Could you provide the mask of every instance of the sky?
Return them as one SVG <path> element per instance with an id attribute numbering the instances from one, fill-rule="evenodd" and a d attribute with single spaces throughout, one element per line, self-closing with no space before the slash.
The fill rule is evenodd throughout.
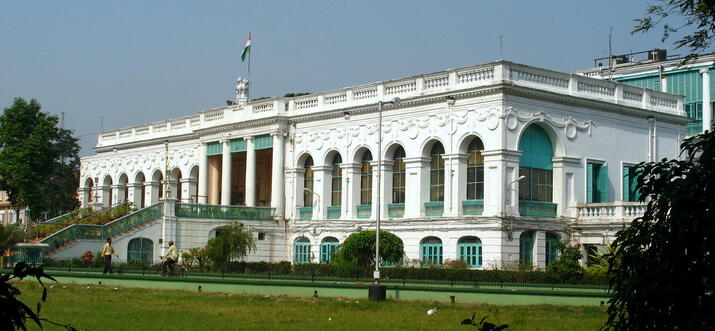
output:
<path id="1" fill-rule="evenodd" d="M 83 155 L 92 155 L 98 132 L 194 114 L 206 109 L 222 106 L 234 98 L 235 78 L 247 75 L 247 63 L 241 62 L 240 54 L 249 32 L 253 35 L 251 55 L 251 97 L 278 96 L 293 92 L 315 92 L 489 62 L 500 59 L 566 72 L 593 67 L 594 58 L 608 56 L 608 31 L 613 28 L 612 47 L 615 54 L 666 47 L 670 54 L 686 54 L 685 50 L 672 50 L 672 40 L 661 42 L 660 30 L 636 35 L 630 34 L 636 18 L 642 17 L 650 2 L 645 0 L 558 1 L 552 0 L 530 1 L 336 1 L 128 1 L 4 1 L 0 7 L 0 108 L 10 107 L 15 97 L 39 100 L 45 112 L 58 115 L 64 113 L 64 125 L 79 137 Z"/>

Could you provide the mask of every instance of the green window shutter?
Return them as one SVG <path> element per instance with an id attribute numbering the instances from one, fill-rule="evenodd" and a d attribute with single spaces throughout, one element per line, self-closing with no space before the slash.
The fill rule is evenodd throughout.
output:
<path id="1" fill-rule="evenodd" d="M 523 133 L 519 145 L 519 149 L 522 153 L 520 160 L 520 165 L 523 167 L 552 170 L 553 147 L 547 133 L 541 128 L 535 125 L 530 125 Z"/>
<path id="2" fill-rule="evenodd" d="M 254 137 L 254 150 L 268 149 L 273 147 L 272 144 L 273 140 L 272 136 L 268 135 L 260 135 L 262 136 L 258 136 Z"/>
<path id="3" fill-rule="evenodd" d="M 222 154 L 222 146 L 220 142 L 212 142 L 207 144 L 206 150 L 206 154 L 207 156 L 220 155 Z"/>
<path id="4" fill-rule="evenodd" d="M 598 194 L 598 202 L 608 202 L 608 170 L 607 166 L 603 165 L 598 168 L 597 188 Z"/>
<path id="5" fill-rule="evenodd" d="M 640 176 L 640 174 L 636 174 L 636 170 L 635 168 L 631 168 L 629 172 L 630 182 L 630 200 L 628 201 L 637 201 L 640 197 L 640 193 L 638 189 L 637 190 L 638 179 Z"/>
<path id="6" fill-rule="evenodd" d="M 588 162 L 587 167 L 587 203 L 593 203 L 594 201 L 593 197 L 594 197 L 593 191 L 594 173 L 594 164 Z"/>
<path id="7" fill-rule="evenodd" d="M 232 153 L 241 152 L 245 152 L 246 150 L 246 141 L 243 139 L 239 139 L 235 140 L 231 140 L 230 143 L 230 152 Z"/>
<path id="8" fill-rule="evenodd" d="M 631 167 L 627 166 L 623 166 L 622 173 L 623 177 L 622 198 L 623 201 L 631 201 L 630 198 L 631 198 L 630 193 L 631 188 L 630 179 L 630 171 Z"/>

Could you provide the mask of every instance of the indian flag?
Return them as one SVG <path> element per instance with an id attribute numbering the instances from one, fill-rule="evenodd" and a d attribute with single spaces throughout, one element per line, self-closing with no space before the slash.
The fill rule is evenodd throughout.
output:
<path id="1" fill-rule="evenodd" d="M 250 32 L 249 35 L 245 45 L 242 52 L 241 57 L 242 62 L 243 62 L 250 51 L 251 46 L 251 42 L 252 38 Z"/>

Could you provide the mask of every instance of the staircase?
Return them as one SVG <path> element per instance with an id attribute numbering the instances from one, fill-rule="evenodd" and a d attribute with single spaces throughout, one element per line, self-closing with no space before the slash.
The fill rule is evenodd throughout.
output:
<path id="1" fill-rule="evenodd" d="M 41 240 L 40 243 L 45 243 L 50 245 L 44 257 L 49 257 L 64 248 L 71 245 L 80 240 L 103 240 L 104 238 L 113 237 L 129 232 L 163 216 L 164 208 L 164 203 L 160 202 L 151 206 L 141 209 L 103 225 L 74 224 L 59 231 Z"/>

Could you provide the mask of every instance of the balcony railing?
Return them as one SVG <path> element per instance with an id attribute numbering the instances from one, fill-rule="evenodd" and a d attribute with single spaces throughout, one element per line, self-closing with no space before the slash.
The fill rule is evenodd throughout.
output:
<path id="1" fill-rule="evenodd" d="M 477 216 L 482 215 L 483 211 L 484 204 L 483 200 L 464 200 L 462 201 L 463 207 L 463 213 L 464 215 L 473 216 Z"/>
<path id="2" fill-rule="evenodd" d="M 357 205 L 356 208 L 357 218 L 360 219 L 368 219 L 371 217 L 372 205 Z"/>
<path id="3" fill-rule="evenodd" d="M 520 216 L 530 217 L 551 218 L 555 218 L 556 214 L 557 204 L 551 202 L 535 201 L 523 200 L 519 200 L 519 210 Z"/>
<path id="4" fill-rule="evenodd" d="M 444 210 L 444 204 L 441 200 L 436 202 L 425 202 L 425 215 L 429 217 L 438 217 L 443 216 Z"/>
<path id="5" fill-rule="evenodd" d="M 329 206 L 331 207 L 327 207 L 327 219 L 335 220 L 340 218 L 341 214 L 341 207 L 339 206 Z"/>
<path id="6" fill-rule="evenodd" d="M 578 221 L 586 221 L 584 222 L 594 221 L 609 222 L 607 221 L 618 222 L 628 222 L 638 217 L 643 216 L 647 207 L 645 203 L 634 202 L 616 201 L 617 202 L 581 204 L 577 208 Z"/>
<path id="7" fill-rule="evenodd" d="M 179 203 L 176 207 L 176 217 L 183 217 L 206 218 L 230 219 L 251 220 L 272 220 L 275 209 L 267 207 L 255 207 L 235 206 L 217 205 L 191 204 Z"/>
<path id="8" fill-rule="evenodd" d="M 300 207 L 299 210 L 299 219 L 302 220 L 311 220 L 313 215 L 313 207 Z"/>
<path id="9" fill-rule="evenodd" d="M 388 217 L 391 218 L 402 218 L 404 215 L 404 207 L 405 207 L 404 203 L 391 203 L 393 204 L 388 204 Z"/>

